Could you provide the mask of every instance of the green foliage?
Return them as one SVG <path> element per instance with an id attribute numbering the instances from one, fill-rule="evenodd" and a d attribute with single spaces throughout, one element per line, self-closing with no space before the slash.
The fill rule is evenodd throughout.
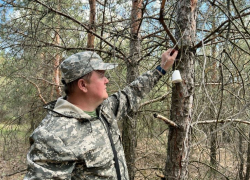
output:
<path id="1" fill-rule="evenodd" d="M 88 1 L 72 0 L 63 1 L 55 0 L 42 0 L 38 2 L 26 0 L 17 0 L 11 2 L 7 1 L 1 2 L 0 10 L 1 14 L 0 21 L 0 109 L 1 123 L 14 124 L 20 124 L 30 130 L 34 129 L 44 116 L 44 111 L 42 107 L 45 103 L 54 100 L 60 95 L 56 93 L 54 74 L 56 69 L 54 63 L 58 54 L 60 62 L 67 56 L 77 52 L 86 50 L 89 21 L 89 6 Z M 240 1 L 214 1 L 213 5 L 208 1 L 198 1 L 199 11 L 197 21 L 196 44 L 203 42 L 196 50 L 191 49 L 195 55 L 195 91 L 194 102 L 190 107 L 193 113 L 192 122 L 208 120 L 233 119 L 249 120 L 248 104 L 250 99 L 249 94 L 249 80 L 250 74 L 249 55 L 249 16 L 243 16 L 250 11 L 247 9 L 249 1 Z M 130 43 L 133 39 L 130 33 L 131 27 L 130 13 L 131 9 L 131 1 L 121 0 L 117 1 L 108 1 L 104 4 L 97 3 L 97 7 L 95 27 L 95 51 L 107 62 L 119 63 L 119 67 L 115 70 L 109 72 L 110 80 L 108 90 L 110 94 L 122 89 L 126 85 L 127 65 L 130 59 Z M 140 31 L 141 58 L 137 63 L 140 73 L 150 70 L 160 63 L 159 57 L 163 51 L 174 45 L 169 39 L 159 22 L 160 3 L 156 1 L 144 1 L 143 18 L 141 22 Z M 171 106 L 171 92 L 166 98 L 141 107 L 136 118 L 140 119 L 138 125 L 139 139 L 152 138 L 158 139 L 156 144 L 162 144 L 165 149 L 167 141 L 166 136 L 169 126 L 152 117 L 155 112 L 170 118 Z M 206 147 L 210 137 L 212 137 L 209 126 L 192 125 L 193 144 L 191 148 L 197 154 L 191 154 L 190 159 L 195 161 L 199 158 L 198 153 L 203 157 L 209 158 L 209 148 Z M 235 122 L 219 124 L 213 130 L 219 135 L 237 142 L 236 132 L 240 131 L 242 135 L 247 140 L 243 142 L 246 148 L 248 139 L 246 127 L 239 127 Z M 141 104 L 162 96 L 172 91 L 171 73 L 170 71 L 144 100 Z M 165 21 L 173 36 L 177 31 L 179 24 L 176 24 L 177 10 L 177 1 L 170 0 L 166 5 L 164 14 Z M 234 144 L 219 142 L 218 147 L 224 147 L 230 149 L 234 149 Z M 197 173 L 197 180 L 206 177 L 205 165 L 202 172 Z M 237 180 L 236 175 L 223 169 L 223 173 Z M 1 131 L 6 135 L 11 131 L 5 129 Z M 209 159 L 204 159 L 205 164 Z M 235 157 L 235 161 L 241 161 Z"/>

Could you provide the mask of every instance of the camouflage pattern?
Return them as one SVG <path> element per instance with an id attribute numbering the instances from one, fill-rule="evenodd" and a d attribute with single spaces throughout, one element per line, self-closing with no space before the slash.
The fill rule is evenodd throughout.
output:
<path id="1" fill-rule="evenodd" d="M 122 90 L 112 95 L 101 104 L 97 109 L 98 118 L 92 118 L 80 109 L 63 98 L 60 98 L 46 106 L 48 113 L 41 123 L 30 137 L 31 146 L 27 156 L 28 170 L 24 180 L 64 179 L 81 180 L 99 180 L 103 179 L 116 180 L 117 178 L 114 162 L 114 157 L 106 128 L 103 122 L 107 120 L 118 156 L 122 180 L 129 180 L 128 172 L 121 140 L 120 132 L 118 128 L 117 121 L 126 116 L 129 111 L 136 111 L 142 98 L 150 91 L 159 80 L 161 76 L 157 70 L 153 70 L 147 72 L 139 77 L 129 85 Z"/>
<path id="2" fill-rule="evenodd" d="M 79 78 L 80 78 L 94 70 L 106 70 L 115 68 L 117 65 L 118 64 L 108 63 L 104 63 L 100 56 L 94 52 L 90 51 L 84 51 L 86 52 L 81 52 L 74 54 L 70 56 L 66 59 L 60 64 L 60 68 L 62 72 L 62 79 L 67 83 L 71 82 Z"/>

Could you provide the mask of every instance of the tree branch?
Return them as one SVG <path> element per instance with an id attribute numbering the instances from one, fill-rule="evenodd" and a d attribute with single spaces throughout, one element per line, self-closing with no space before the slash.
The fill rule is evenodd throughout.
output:
<path id="1" fill-rule="evenodd" d="M 176 123 L 170 120 L 163 116 L 156 113 L 154 114 L 153 114 L 155 118 L 159 118 L 158 119 L 162 120 L 167 124 L 174 127 L 179 127 Z"/>
<path id="2" fill-rule="evenodd" d="M 214 34 L 220 30 L 225 24 L 229 23 L 229 21 L 231 21 L 241 18 L 245 16 L 250 15 L 250 12 L 242 14 L 240 16 L 236 16 L 231 18 L 230 20 L 227 20 L 222 23 L 213 31 L 198 43 L 194 46 L 193 45 L 192 49 L 196 49 L 202 46 L 203 42 L 207 40 L 209 38 Z"/>
<path id="3" fill-rule="evenodd" d="M 159 20 L 167 34 L 170 38 L 174 45 L 175 45 L 176 49 L 179 49 L 178 45 L 176 44 L 177 42 L 176 40 L 168 28 L 164 21 L 164 16 L 163 18 L 164 14 L 163 16 L 164 8 L 166 0 L 162 0 L 160 11 L 160 15 L 158 20 Z"/>
<path id="4" fill-rule="evenodd" d="M 34 85 L 37 89 L 38 93 L 38 95 L 44 104 L 47 104 L 46 100 L 44 99 L 41 93 L 40 89 L 35 83 L 31 81 L 27 78 L 25 76 L 21 76 L 24 78 L 29 82 Z"/>
<path id="5" fill-rule="evenodd" d="M 210 120 L 200 121 L 194 122 L 193 121 L 192 126 L 198 124 L 206 124 L 215 123 L 219 123 L 234 122 L 241 123 L 250 125 L 250 122 L 248 121 L 244 121 L 240 119 L 223 119 L 219 120 L 218 121 L 216 120 Z"/>
<path id="6" fill-rule="evenodd" d="M 158 98 L 145 102 L 141 104 L 139 108 L 143 107 L 144 106 L 155 102 L 160 101 L 166 98 L 170 93 L 169 91 L 168 93 Z"/>
<path id="7" fill-rule="evenodd" d="M 27 169 L 22 169 L 24 170 L 20 170 L 16 172 L 10 174 L 2 175 L 1 178 L 4 177 L 9 177 L 14 175 L 20 173 L 27 171 Z"/>
<path id="8" fill-rule="evenodd" d="M 125 59 L 129 61 L 129 59 L 127 59 L 125 54 L 112 44 L 106 40 L 96 33 L 91 30 L 85 25 L 79 21 L 68 15 L 54 9 L 55 8 L 50 7 L 38 0 L 34 0 L 34 1 L 50 10 L 51 11 L 60 15 L 69 19 L 83 27 L 88 33 L 90 33 L 98 38 L 103 41 L 113 49 L 115 50 L 122 55 Z"/>
<path id="9" fill-rule="evenodd" d="M 198 161 L 190 161 L 189 165 L 190 164 L 194 162 L 202 164 L 210 168 L 211 168 L 218 173 L 223 176 L 228 180 L 230 179 L 226 176 L 224 174 L 213 167 L 205 163 Z"/>

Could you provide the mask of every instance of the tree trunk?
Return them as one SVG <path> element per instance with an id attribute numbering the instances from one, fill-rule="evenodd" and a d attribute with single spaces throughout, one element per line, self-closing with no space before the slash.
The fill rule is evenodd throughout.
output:
<path id="1" fill-rule="evenodd" d="M 215 170 L 213 170 L 217 168 L 217 157 L 216 159 L 217 153 L 217 133 L 213 131 L 217 130 L 216 129 L 214 125 L 212 123 L 210 126 L 210 163 L 211 167 L 210 169 L 211 175 L 211 179 L 213 179 L 215 174 Z"/>
<path id="2" fill-rule="evenodd" d="M 246 173 L 245 180 L 249 180 L 250 178 L 250 143 L 248 140 L 248 147 L 247 154 L 246 169 Z M 249 132 L 249 140 L 250 138 L 250 130 Z"/>
<path id="3" fill-rule="evenodd" d="M 54 81 L 56 86 L 55 87 L 56 93 L 58 98 L 59 97 L 61 96 L 61 90 L 59 84 L 60 86 L 60 75 L 59 68 L 61 57 L 61 56 L 59 52 L 56 52 L 55 58 L 54 61 Z M 60 17 L 58 17 L 58 26 L 55 31 L 56 35 L 55 33 L 54 43 L 57 45 L 60 45 L 61 44 L 61 40 L 59 35 L 60 29 Z M 61 9 L 60 0 L 58 0 L 58 10 L 60 11 Z M 52 94 L 51 98 L 54 98 Z"/>
<path id="4" fill-rule="evenodd" d="M 56 92 L 56 93 L 58 97 L 61 96 L 61 90 L 59 84 L 60 86 L 60 77 L 59 68 L 61 56 L 59 52 L 57 52 L 54 60 L 54 80 L 56 87 L 55 86 Z M 59 28 L 58 30 L 57 28 L 55 40 L 57 45 L 60 45 Z"/>
<path id="5" fill-rule="evenodd" d="M 239 169 L 239 179 L 242 180 L 244 179 L 244 160 L 243 153 L 244 155 L 243 148 L 243 144 L 242 146 L 243 142 L 243 137 L 241 133 L 242 132 L 237 133 L 239 134 L 239 143 L 238 141 L 239 149 L 239 154 L 238 152 L 240 160 Z"/>
<path id="6" fill-rule="evenodd" d="M 94 33 L 95 31 L 95 23 L 96 7 L 96 0 L 89 0 L 90 8 L 89 26 L 89 29 L 93 31 Z M 95 49 L 94 48 L 94 41 L 95 37 L 92 33 L 88 33 L 87 48 Z"/>
<path id="7" fill-rule="evenodd" d="M 170 127 L 169 132 L 168 139 L 167 158 L 165 170 L 165 175 L 166 179 L 187 179 L 188 172 L 187 169 L 189 158 L 190 131 L 190 127 L 192 116 L 193 97 L 194 87 L 194 52 L 189 49 L 194 44 L 196 31 L 196 22 L 197 12 L 196 7 L 198 2 L 194 0 L 179 0 L 177 7 L 177 24 L 179 25 L 176 29 L 176 39 L 179 40 L 182 36 L 182 40 L 180 44 L 178 44 L 181 49 L 178 56 L 177 61 L 173 67 L 174 69 L 177 68 L 180 70 L 183 81 L 181 83 L 173 84 L 172 91 L 172 102 L 171 119 L 179 125 L 179 128 Z"/>
<path id="8" fill-rule="evenodd" d="M 217 130 L 217 122 L 216 125 L 212 124 L 210 126 L 210 163 L 211 167 L 210 170 L 211 174 L 211 178 L 213 178 L 215 174 L 215 170 L 213 170 L 217 168 Z M 216 61 L 213 62 L 212 71 L 212 78 L 211 76 L 212 82 L 216 82 L 217 78 L 217 72 Z M 211 48 L 211 51 L 212 57 L 216 58 L 216 47 L 214 44 Z M 212 13 L 213 14 L 212 25 L 213 30 L 214 30 L 216 26 L 215 21 L 215 10 L 213 10 Z M 213 107 L 210 108 L 210 113 L 211 119 L 213 119 L 215 118 L 214 113 L 211 108 Z M 213 44 L 215 42 L 214 38 L 211 43 Z M 212 85 L 213 90 L 215 87 L 215 85 Z"/>
<path id="9" fill-rule="evenodd" d="M 105 26 L 104 21 L 105 23 L 105 18 L 106 10 L 107 0 L 104 0 L 103 10 L 102 17 L 101 33 L 101 36 L 102 38 L 105 30 Z M 103 42 L 101 39 L 100 44 L 100 49 L 103 49 Z M 101 53 L 100 51 L 100 55 L 101 57 Z"/>
<path id="10" fill-rule="evenodd" d="M 140 51 L 141 46 L 140 43 L 140 39 L 141 39 L 139 31 L 140 27 L 140 21 L 137 20 L 142 17 L 142 13 L 141 9 L 142 5 L 142 0 L 132 0 L 131 22 L 131 31 L 130 52 L 130 57 L 132 58 L 129 58 L 131 63 L 127 62 L 127 83 L 131 83 L 139 74 L 139 72 L 137 60 L 141 56 Z M 136 171 L 135 170 L 135 150 L 137 143 L 137 132 L 136 134 L 137 122 L 136 115 L 131 113 L 124 119 L 123 124 L 123 143 L 125 155 L 128 167 L 129 175 L 129 179 L 132 180 L 135 178 Z"/>

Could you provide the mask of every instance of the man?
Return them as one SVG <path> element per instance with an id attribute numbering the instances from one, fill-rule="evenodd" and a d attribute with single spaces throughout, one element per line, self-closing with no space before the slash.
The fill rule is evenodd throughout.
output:
<path id="1" fill-rule="evenodd" d="M 108 97 L 106 90 L 106 86 L 109 81 L 105 76 L 105 70 L 116 68 L 117 64 L 104 63 L 100 57 L 95 53 L 88 51 L 75 54 L 69 57 L 62 62 L 60 66 L 62 73 L 62 81 L 65 86 L 66 97 L 61 98 L 45 106 L 49 113 L 33 133 L 30 138 L 31 147 L 27 156 L 28 170 L 24 180 L 33 179 L 39 180 L 50 179 L 70 179 L 74 180 L 85 179 L 83 180 L 95 179 L 128 180 L 129 178 L 119 130 L 117 125 L 117 121 L 125 116 L 130 111 L 135 111 L 144 95 L 146 95 L 173 64 L 178 52 L 170 49 L 168 50 L 162 54 L 161 66 L 142 75 L 122 90 Z M 175 52 L 172 55 L 171 51 Z"/>

